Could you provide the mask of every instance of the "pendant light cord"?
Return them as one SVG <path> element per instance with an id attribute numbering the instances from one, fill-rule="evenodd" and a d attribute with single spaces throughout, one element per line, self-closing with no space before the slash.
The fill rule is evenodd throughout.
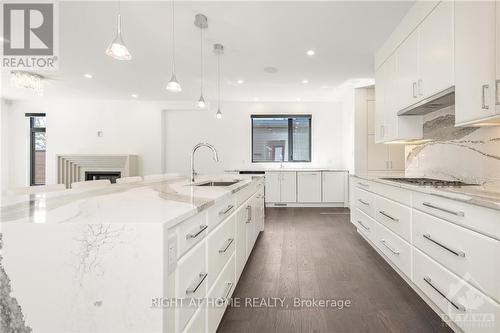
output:
<path id="1" fill-rule="evenodd" d="M 201 72 L 200 74 L 201 78 L 201 82 L 200 86 L 201 96 L 203 96 L 203 28 L 200 28 L 200 54 Z"/>
<path id="2" fill-rule="evenodd" d="M 220 111 L 221 93 L 220 85 L 221 77 L 221 72 L 220 68 L 221 66 L 220 61 L 221 55 L 219 52 L 218 57 L 218 80 L 217 84 L 218 90 L 218 111 Z"/>
<path id="3" fill-rule="evenodd" d="M 174 0 L 172 0 L 172 71 L 175 76 L 175 9 Z"/>
<path id="4" fill-rule="evenodd" d="M 121 34 L 121 2 L 122 1 L 118 0 L 118 25 L 117 29 L 119 34 Z"/>

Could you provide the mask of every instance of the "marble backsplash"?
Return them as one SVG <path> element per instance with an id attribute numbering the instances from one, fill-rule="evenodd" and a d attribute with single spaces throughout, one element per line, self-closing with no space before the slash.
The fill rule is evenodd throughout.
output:
<path id="1" fill-rule="evenodd" d="M 452 106 L 424 116 L 423 133 L 423 138 L 430 141 L 415 145 L 406 145 L 405 149 L 406 159 L 406 177 L 423 177 L 453 180 L 460 180 L 465 182 L 481 184 L 486 188 L 500 191 L 500 127 L 496 126 L 490 127 L 455 127 L 454 107 Z"/>

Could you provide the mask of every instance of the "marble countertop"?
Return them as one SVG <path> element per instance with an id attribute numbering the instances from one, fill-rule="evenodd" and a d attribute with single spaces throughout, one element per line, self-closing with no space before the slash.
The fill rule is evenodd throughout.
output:
<path id="1" fill-rule="evenodd" d="M 2 197 L 0 201 L 0 223 L 73 223 L 90 224 L 113 223 L 155 223 L 166 224 L 170 227 L 204 210 L 247 186 L 254 181 L 260 180 L 263 176 L 243 175 L 198 176 L 197 183 L 209 180 L 240 180 L 234 185 L 223 187 L 214 187 L 192 186 L 187 177 L 180 177 L 162 181 L 149 182 L 145 181 L 136 183 L 124 184 L 117 184 L 90 190 L 68 190 L 56 192 L 20 196 Z"/>
<path id="2" fill-rule="evenodd" d="M 360 175 L 352 175 L 352 176 L 384 184 L 429 194 L 464 202 L 466 203 L 493 209 L 500 210 L 500 188 L 486 188 L 482 186 L 466 186 L 458 188 L 454 187 L 442 188 L 426 187 L 408 184 L 382 179 L 384 177 L 404 177 L 404 173 L 389 174 L 381 173 L 372 173 L 374 174 Z"/>

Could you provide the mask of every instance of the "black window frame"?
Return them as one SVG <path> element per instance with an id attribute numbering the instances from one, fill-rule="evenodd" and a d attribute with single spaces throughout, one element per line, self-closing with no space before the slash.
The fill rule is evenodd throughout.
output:
<path id="1" fill-rule="evenodd" d="M 43 184 L 36 184 L 35 181 L 35 133 L 46 132 L 46 127 L 35 127 L 34 120 L 35 117 L 46 117 L 46 113 L 26 113 L 25 116 L 29 117 L 30 125 L 30 186 L 43 186 L 46 182 Z"/>
<path id="2" fill-rule="evenodd" d="M 253 120 L 260 118 L 288 118 L 288 161 L 284 161 L 284 163 L 310 163 L 312 160 L 312 114 L 253 114 L 250 119 L 251 131 L 251 159 L 252 163 L 281 163 L 278 161 L 255 161 L 253 152 L 254 150 L 254 131 Z M 293 160 L 293 118 L 309 118 L 309 155 L 307 160 Z"/>

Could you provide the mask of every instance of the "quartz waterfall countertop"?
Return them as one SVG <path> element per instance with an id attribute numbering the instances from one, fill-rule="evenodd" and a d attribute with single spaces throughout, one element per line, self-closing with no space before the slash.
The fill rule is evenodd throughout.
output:
<path id="1" fill-rule="evenodd" d="M 247 186 L 252 182 L 262 178 L 263 176 L 229 175 L 203 176 L 197 178 L 196 183 L 212 180 L 222 181 L 226 180 L 239 180 L 236 184 L 222 187 L 200 186 L 192 186 L 187 177 L 180 177 L 162 181 L 121 184 L 114 184 L 100 188 L 89 190 L 69 190 L 39 194 L 7 197 L 2 197 L 0 201 L 0 223 L 14 222 L 41 223 L 83 223 L 88 224 L 111 223 L 157 223 L 173 225 L 186 219 L 204 210 Z"/>
<path id="2" fill-rule="evenodd" d="M 402 183 L 389 180 L 382 178 L 391 177 L 405 177 L 404 173 L 371 173 L 363 175 L 351 175 L 355 177 L 384 184 L 407 189 L 459 201 L 496 210 L 500 210 L 500 188 L 495 188 L 479 186 L 447 187 L 432 187 L 420 186 Z"/>

